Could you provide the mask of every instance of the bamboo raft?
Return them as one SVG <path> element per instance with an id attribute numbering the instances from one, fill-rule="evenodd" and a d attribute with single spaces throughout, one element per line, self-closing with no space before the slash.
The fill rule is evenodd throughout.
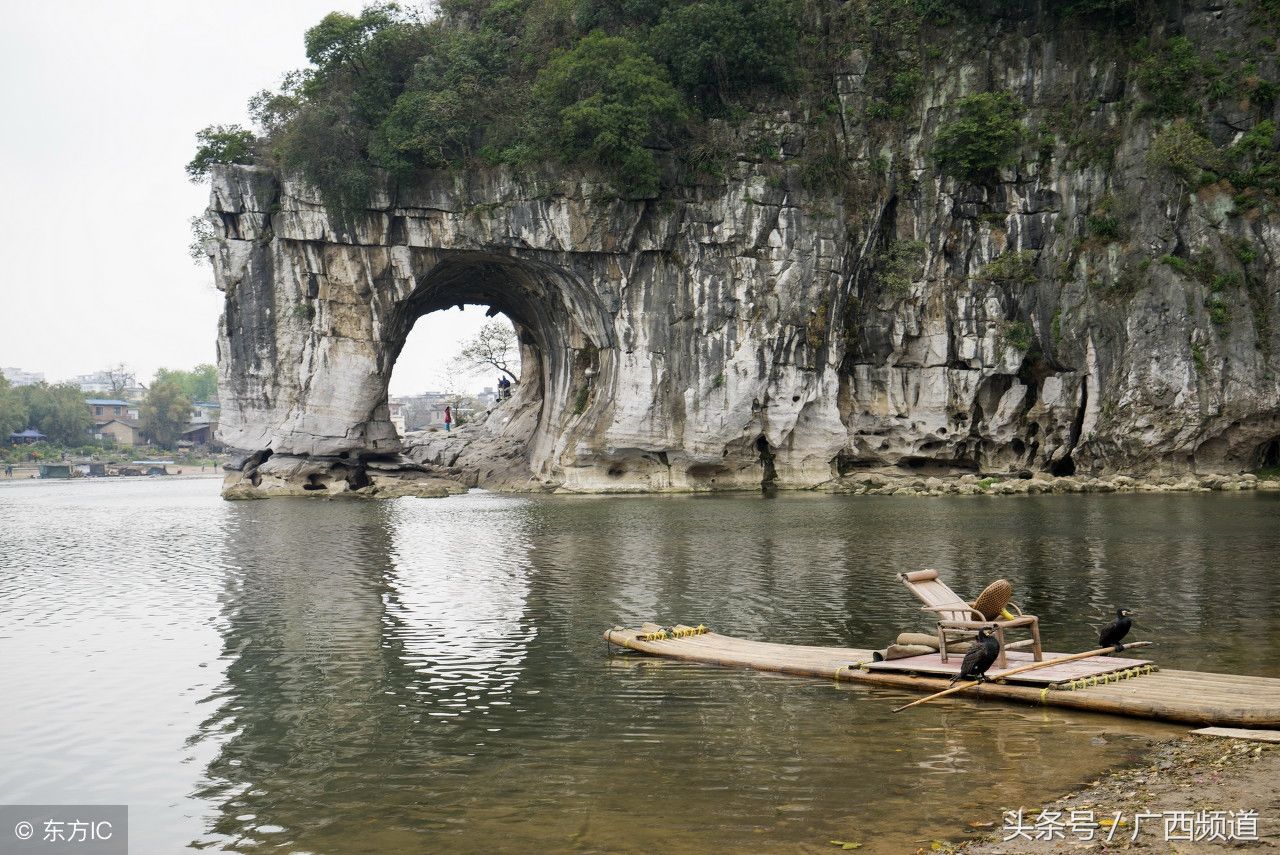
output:
<path id="1" fill-rule="evenodd" d="M 1042 705 L 1189 724 L 1280 729 L 1280 679 L 1154 668 L 1148 666 L 1123 666 L 1095 674 L 1041 685 L 993 682 L 971 689 L 966 696 Z M 765 643 L 721 635 L 700 627 L 677 626 L 673 631 L 647 624 L 639 629 L 614 628 L 603 633 L 609 644 L 656 656 L 690 662 L 764 671 L 924 693 L 938 692 L 948 686 L 947 678 L 872 666 L 872 650 Z M 998 671 L 989 675 L 998 681 Z"/>

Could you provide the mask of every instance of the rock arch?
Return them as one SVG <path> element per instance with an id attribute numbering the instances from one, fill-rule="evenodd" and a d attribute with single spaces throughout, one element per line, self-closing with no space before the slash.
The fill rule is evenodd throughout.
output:
<path id="1" fill-rule="evenodd" d="M 1015 295 L 975 274 L 1005 250 L 1040 252 L 1040 270 L 1060 270 L 1073 253 L 1071 208 L 1041 210 L 1042 176 L 1018 173 L 1000 192 L 1009 240 L 1043 220 L 1034 230 L 1043 246 L 988 240 L 992 223 L 968 211 L 965 187 L 942 179 L 927 194 L 867 196 L 870 217 L 851 214 L 838 189 L 805 187 L 794 164 L 739 159 L 720 180 L 673 185 L 661 199 L 622 200 L 589 174 L 485 168 L 420 174 L 407 184 L 375 187 L 361 209 L 340 215 L 307 187 L 257 167 L 214 167 L 209 214 L 218 235 L 206 244 L 226 303 L 219 331 L 221 440 L 240 451 L 228 480 L 228 493 L 319 495 L 368 487 L 394 494 L 405 474 L 421 464 L 458 467 L 483 486 L 601 492 L 757 489 L 767 479 L 765 447 L 779 488 L 862 489 L 857 472 L 878 467 L 912 479 L 922 472 L 1051 472 L 1080 475 L 1237 471 L 1259 465 L 1277 434 L 1277 351 L 1246 324 L 1217 330 L 1209 317 L 1168 311 L 1190 303 L 1198 286 L 1155 264 L 1130 305 L 1095 295 L 1082 276 L 1066 288 L 1024 287 Z M 485 424 L 484 441 L 461 450 L 420 448 L 407 460 L 384 407 L 390 369 L 415 318 L 459 302 L 487 302 L 514 317 L 538 375 L 514 411 Z M 893 238 L 923 244 L 921 264 L 888 292 L 867 272 L 882 268 L 880 225 L 892 214 Z M 1054 173 L 1055 199 L 1092 195 L 1088 174 Z M 1144 222 L 1132 245 L 1160 243 Z M 1207 235 L 1200 212 L 1181 231 Z M 1257 238 L 1275 256 L 1273 229 Z M 1126 149 L 1125 161 L 1138 163 L 1145 150 Z M 1137 325 L 1146 310 L 1167 320 Z M 1280 329 L 1270 308 L 1261 329 Z"/>
<path id="2" fill-rule="evenodd" d="M 339 216 L 306 187 L 253 167 L 221 167 L 214 170 L 210 214 L 221 235 L 210 243 L 216 282 L 228 297 L 218 336 L 224 443 L 245 452 L 228 484 L 244 494 L 327 494 L 366 485 L 407 462 L 385 406 L 387 386 L 397 356 L 417 317 L 459 304 L 487 304 L 514 319 L 526 360 L 535 370 L 507 413 L 484 429 L 477 449 L 413 449 L 413 462 L 462 467 L 487 486 L 611 491 L 757 488 L 763 477 L 756 438 L 777 449 L 776 470 L 786 484 L 815 484 L 830 478 L 830 460 L 846 440 L 834 402 L 839 351 L 831 293 L 840 286 L 834 258 L 840 226 L 835 220 L 815 224 L 762 181 L 736 188 L 756 200 L 717 200 L 698 223 L 684 207 L 623 200 L 581 183 L 553 187 L 535 175 L 517 182 L 504 173 L 430 174 L 410 188 L 384 187 L 373 194 L 368 209 Z M 485 466 L 485 454 L 502 456 L 517 466 Z"/>
<path id="3" fill-rule="evenodd" d="M 585 413 L 571 412 L 579 391 L 594 384 L 609 385 L 613 379 L 615 350 L 609 317 L 596 292 L 571 272 L 546 261 L 466 250 L 445 252 L 423 251 L 409 254 L 416 289 L 393 306 L 379 342 L 379 378 L 385 386 L 415 321 L 428 314 L 464 304 L 483 304 L 513 320 L 521 350 L 522 380 L 511 403 L 501 408 L 501 423 L 489 426 L 478 439 L 489 448 L 473 449 L 470 458 L 478 460 L 494 452 L 495 443 L 520 456 L 532 476 L 552 477 L 557 438 Z M 413 455 L 450 463 L 456 462 L 446 449 L 447 461 L 434 454 Z"/>

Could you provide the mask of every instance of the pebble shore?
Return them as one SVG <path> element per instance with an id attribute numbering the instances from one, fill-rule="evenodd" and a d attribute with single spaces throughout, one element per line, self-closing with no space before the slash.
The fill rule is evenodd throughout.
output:
<path id="1" fill-rule="evenodd" d="M 1280 850 L 1280 745 L 1191 734 L 1184 737 L 1157 742 L 1134 764 L 1117 769 L 1046 805 L 1012 805 L 1006 810 L 1022 809 L 1027 825 L 1033 827 L 1042 810 L 1067 822 L 1069 817 L 1091 814 L 1100 822 L 1091 839 L 1084 840 L 1068 826 L 1060 836 L 1033 831 L 1009 841 L 1009 828 L 991 830 L 982 840 L 958 845 L 946 844 L 932 850 L 979 855 L 1010 855 L 1020 853 L 1110 852 L 1149 853 L 1220 853 Z M 1256 839 L 1208 839 L 1212 836 L 1201 812 L 1234 813 L 1256 811 Z M 1189 824 L 1177 821 L 1167 830 L 1163 817 L 1180 812 L 1190 812 Z M 1149 816 L 1139 820 L 1136 836 L 1133 824 L 1138 813 Z M 1189 834 L 1203 839 L 1181 840 Z"/>
<path id="2" fill-rule="evenodd" d="M 879 472 L 867 472 L 845 476 L 824 488 L 829 492 L 848 495 L 943 496 L 953 495 L 1023 495 L 1089 493 L 1188 493 L 1222 491 L 1280 490 L 1280 480 L 1259 478 L 1253 474 L 1187 474 L 1162 478 L 1142 478 L 1120 475 L 1101 477 L 1053 476 L 1041 472 L 1029 477 L 966 474 L 956 477 L 890 475 Z"/>

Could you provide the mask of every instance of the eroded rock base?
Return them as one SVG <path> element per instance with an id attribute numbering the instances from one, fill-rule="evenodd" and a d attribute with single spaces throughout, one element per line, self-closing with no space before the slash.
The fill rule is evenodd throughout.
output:
<path id="1" fill-rule="evenodd" d="M 438 498 L 465 493 L 470 485 L 462 471 L 422 465 L 400 455 L 378 459 L 310 457 L 259 453 L 234 460 L 225 467 L 228 471 L 223 484 L 223 497 L 231 500 L 288 497 L 378 499 L 403 497 Z"/>

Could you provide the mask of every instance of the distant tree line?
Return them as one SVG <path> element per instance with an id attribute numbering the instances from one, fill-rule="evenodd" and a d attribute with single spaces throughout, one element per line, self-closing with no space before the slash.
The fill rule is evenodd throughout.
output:
<path id="1" fill-rule="evenodd" d="M 85 401 L 84 393 L 74 384 L 49 384 L 43 383 L 14 387 L 0 375 L 0 437 L 7 441 L 9 433 L 34 428 L 47 436 L 54 443 L 81 445 L 85 441 L 87 432 L 94 422 Z"/>
<path id="2" fill-rule="evenodd" d="M 94 420 L 82 389 L 73 383 L 53 384 L 42 383 L 15 387 L 0 374 L 0 442 L 6 441 L 10 433 L 33 428 L 44 434 L 52 444 L 82 446 L 88 439 Z M 165 447 L 173 447 L 191 421 L 193 404 L 198 401 L 209 401 L 217 398 L 217 371 L 215 366 L 205 363 L 190 371 L 159 368 L 139 405 L 139 426 L 148 438 Z M 134 376 L 119 365 L 109 370 L 114 382 L 117 376 L 122 377 L 120 390 L 132 385 Z"/>
<path id="3" fill-rule="evenodd" d="M 217 366 L 207 363 L 197 365 L 190 371 L 160 368 L 155 373 L 152 386 L 171 380 L 191 403 L 202 401 L 212 401 L 218 399 Z"/>

